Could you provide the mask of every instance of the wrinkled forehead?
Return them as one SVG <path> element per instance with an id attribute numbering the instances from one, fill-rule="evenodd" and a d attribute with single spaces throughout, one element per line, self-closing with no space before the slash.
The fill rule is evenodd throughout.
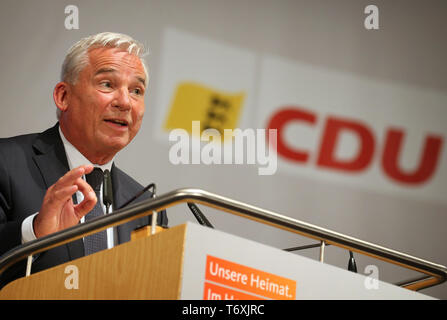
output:
<path id="1" fill-rule="evenodd" d="M 129 53 L 126 48 L 106 47 L 92 47 L 87 51 L 89 68 L 93 75 L 102 70 L 117 71 L 124 68 L 133 72 L 144 84 L 146 86 L 148 77 L 146 68 L 144 62 L 140 57 L 132 53 Z"/>

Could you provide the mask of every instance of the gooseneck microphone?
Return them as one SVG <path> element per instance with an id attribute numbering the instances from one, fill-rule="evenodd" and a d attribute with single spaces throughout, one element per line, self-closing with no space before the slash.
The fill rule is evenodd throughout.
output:
<path id="1" fill-rule="evenodd" d="M 152 194 L 155 194 L 156 190 L 156 185 L 153 183 L 151 183 L 144 188 L 133 197 L 126 202 L 120 207 L 117 209 L 121 209 L 125 207 L 138 198 L 148 191 L 148 190 L 152 188 Z"/>
<path id="2" fill-rule="evenodd" d="M 188 202 L 187 204 L 193 214 L 196 218 L 199 223 L 199 224 L 204 225 L 211 228 L 215 228 L 213 226 L 208 220 L 198 207 L 193 203 Z"/>
<path id="3" fill-rule="evenodd" d="M 348 264 L 348 270 L 353 272 L 356 273 L 357 273 L 357 268 L 355 259 L 352 251 L 349 251 L 350 256 Z"/>
<path id="4" fill-rule="evenodd" d="M 188 208 L 189 208 L 199 223 L 199 224 L 204 225 L 211 228 L 215 228 L 213 226 L 197 206 L 193 203 L 187 202 Z M 150 189 L 152 188 L 152 194 L 154 195 L 156 192 L 156 185 L 155 183 L 151 183 L 144 188 L 120 207 L 116 210 L 122 209 L 141 196 Z M 103 198 L 105 199 L 105 195 Z M 113 198 L 113 193 L 112 196 Z"/>

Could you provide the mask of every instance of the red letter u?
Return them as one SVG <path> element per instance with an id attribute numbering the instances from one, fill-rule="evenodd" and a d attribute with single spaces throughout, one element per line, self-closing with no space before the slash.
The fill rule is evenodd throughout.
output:
<path id="1" fill-rule="evenodd" d="M 408 173 L 403 171 L 398 165 L 399 156 L 402 146 L 402 141 L 404 134 L 402 130 L 393 129 L 389 129 L 387 133 L 384 151 L 382 159 L 382 165 L 385 172 L 389 177 L 399 182 L 410 184 L 420 184 L 426 182 L 434 173 L 436 169 L 443 141 L 442 137 L 430 135 L 426 137 L 422 156 L 419 165 L 415 171 Z"/>

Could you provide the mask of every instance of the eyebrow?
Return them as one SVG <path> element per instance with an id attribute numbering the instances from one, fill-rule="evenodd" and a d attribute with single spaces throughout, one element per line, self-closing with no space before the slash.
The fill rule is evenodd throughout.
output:
<path id="1" fill-rule="evenodd" d="M 97 75 L 104 73 L 111 73 L 118 72 L 114 69 L 112 68 L 101 68 L 97 70 L 94 75 L 96 76 Z"/>
<path id="2" fill-rule="evenodd" d="M 110 68 L 100 68 L 95 72 L 94 76 L 96 76 L 103 73 L 116 73 L 117 71 L 116 69 Z M 145 79 L 139 76 L 136 76 L 137 80 L 142 83 L 145 88 L 146 86 L 146 84 Z"/>
<path id="3" fill-rule="evenodd" d="M 146 86 L 145 78 L 144 80 L 142 77 L 138 77 L 137 75 L 137 80 L 141 82 L 142 83 L 145 88 Z"/>

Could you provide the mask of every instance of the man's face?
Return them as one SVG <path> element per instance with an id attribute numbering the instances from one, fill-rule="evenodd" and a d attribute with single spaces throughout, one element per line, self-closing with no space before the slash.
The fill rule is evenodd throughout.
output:
<path id="1" fill-rule="evenodd" d="M 89 63 L 79 74 L 78 79 L 75 85 L 68 85 L 67 107 L 61 118 L 61 126 L 68 135 L 69 140 L 92 162 L 97 163 L 110 160 L 110 154 L 114 155 L 131 141 L 140 129 L 144 113 L 144 98 L 146 78 L 142 63 L 139 58 L 119 48 L 95 48 L 89 51 Z"/>

